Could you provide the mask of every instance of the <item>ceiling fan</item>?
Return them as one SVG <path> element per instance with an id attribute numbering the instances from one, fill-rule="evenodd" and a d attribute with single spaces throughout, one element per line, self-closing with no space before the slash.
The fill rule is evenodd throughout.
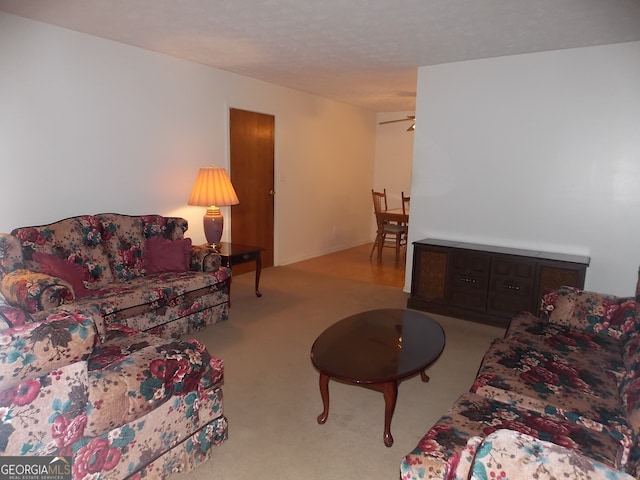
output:
<path id="1" fill-rule="evenodd" d="M 399 122 L 410 121 L 412 122 L 411 126 L 406 130 L 409 131 L 414 131 L 415 129 L 415 115 L 411 115 L 403 119 L 399 119 L 387 121 L 379 122 L 379 125 L 393 123 Z"/>

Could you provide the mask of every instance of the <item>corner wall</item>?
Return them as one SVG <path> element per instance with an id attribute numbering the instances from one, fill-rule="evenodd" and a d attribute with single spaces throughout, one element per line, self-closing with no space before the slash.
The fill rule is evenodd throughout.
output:
<path id="1" fill-rule="evenodd" d="M 415 133 L 410 241 L 433 237 L 525 248 L 590 255 L 592 264 L 587 271 L 586 288 L 621 295 L 633 295 L 640 261 L 640 187 L 640 42 L 627 43 L 503 57 L 419 68 L 417 110 L 419 126 Z M 410 282 L 410 265 L 407 271 L 407 286 Z"/>

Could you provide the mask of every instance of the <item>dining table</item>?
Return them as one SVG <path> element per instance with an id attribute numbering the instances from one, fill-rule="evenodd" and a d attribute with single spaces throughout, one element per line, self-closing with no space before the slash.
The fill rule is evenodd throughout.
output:
<path id="1" fill-rule="evenodd" d="M 380 214 L 385 222 L 389 222 L 408 225 L 409 221 L 409 211 L 405 209 L 399 208 L 393 209 L 383 210 Z"/>

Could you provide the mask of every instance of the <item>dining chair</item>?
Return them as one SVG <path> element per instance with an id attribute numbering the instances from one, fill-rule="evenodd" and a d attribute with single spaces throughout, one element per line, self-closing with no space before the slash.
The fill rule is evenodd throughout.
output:
<path id="1" fill-rule="evenodd" d="M 405 196 L 404 192 L 401 192 L 402 207 L 403 213 L 404 214 L 406 215 L 409 211 L 410 205 L 410 196 Z"/>
<path id="2" fill-rule="evenodd" d="M 372 196 L 377 227 L 376 236 L 370 255 L 371 259 L 377 247 L 378 249 L 378 260 L 381 261 L 382 257 L 382 248 L 386 247 L 395 248 L 395 260 L 398 265 L 402 246 L 406 244 L 406 238 L 407 226 L 403 224 L 394 223 L 386 221 L 384 213 L 387 209 L 386 189 L 381 192 L 377 192 L 372 189 Z M 393 238 L 387 239 L 387 235 Z"/>

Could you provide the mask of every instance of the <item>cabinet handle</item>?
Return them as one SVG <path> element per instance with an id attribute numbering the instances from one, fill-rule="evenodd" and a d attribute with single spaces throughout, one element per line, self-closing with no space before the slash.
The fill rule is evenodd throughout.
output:
<path id="1" fill-rule="evenodd" d="M 459 281 L 466 283 L 470 283 L 473 284 L 477 283 L 477 280 L 475 279 L 476 278 L 459 275 L 458 277 Z"/>
<path id="2" fill-rule="evenodd" d="M 518 284 L 511 282 L 507 282 L 500 285 L 503 288 L 509 290 L 519 291 L 520 290 L 520 286 Z"/>

